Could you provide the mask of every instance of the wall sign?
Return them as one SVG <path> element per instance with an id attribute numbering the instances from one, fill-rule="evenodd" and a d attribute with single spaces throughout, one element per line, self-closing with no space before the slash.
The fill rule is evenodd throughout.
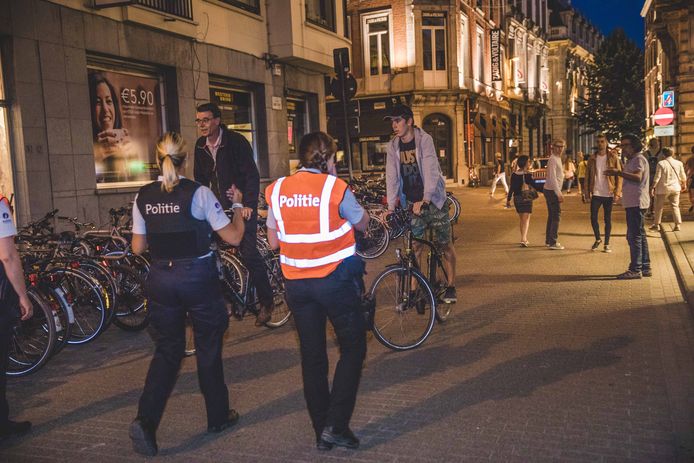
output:
<path id="1" fill-rule="evenodd" d="M 501 70 L 501 60 L 500 41 L 501 29 L 491 29 L 490 32 L 491 65 L 491 81 L 502 81 Z"/>

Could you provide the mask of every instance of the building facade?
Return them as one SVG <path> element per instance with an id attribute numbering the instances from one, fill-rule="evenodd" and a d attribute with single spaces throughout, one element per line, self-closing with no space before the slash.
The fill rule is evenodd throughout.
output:
<path id="1" fill-rule="evenodd" d="M 22 224 L 57 207 L 65 215 L 105 224 L 109 208 L 127 204 L 141 185 L 156 177 L 153 145 L 165 130 L 182 131 L 192 154 L 196 138 L 195 107 L 202 102 L 213 101 L 221 106 L 223 124 L 242 133 L 251 142 L 262 178 L 266 181 L 288 173 L 291 165 L 296 163 L 298 140 L 306 132 L 326 128 L 324 76 L 333 70 L 332 49 L 350 45 L 344 0 L 166 0 L 135 0 L 124 6 L 97 8 L 98 0 L 14 0 L 0 2 L 0 51 L 2 55 L 2 92 L 0 96 L 0 167 L 3 194 L 14 194 L 17 219 Z"/>
<path id="2" fill-rule="evenodd" d="M 576 116 L 580 109 L 581 102 L 591 98 L 587 84 L 587 68 L 593 61 L 593 55 L 604 39 L 600 31 L 572 6 L 570 0 L 550 0 L 550 26 L 548 34 L 549 64 L 553 90 L 549 95 L 549 111 L 547 117 L 549 131 L 553 137 L 559 137 L 566 140 L 568 148 L 572 150 L 574 155 L 580 151 L 588 155 L 595 145 L 595 134 L 587 134 L 585 128 L 578 124 Z"/>
<path id="3" fill-rule="evenodd" d="M 659 136 L 661 145 L 673 147 L 677 155 L 691 154 L 691 150 L 694 145 L 694 3 L 687 0 L 646 0 L 640 13 L 645 21 L 646 31 L 645 38 L 644 67 L 645 101 L 646 111 L 645 118 L 647 139 L 656 136 L 655 129 L 656 125 L 652 117 L 656 110 L 663 106 L 662 96 L 664 91 L 674 91 L 674 135 Z"/>

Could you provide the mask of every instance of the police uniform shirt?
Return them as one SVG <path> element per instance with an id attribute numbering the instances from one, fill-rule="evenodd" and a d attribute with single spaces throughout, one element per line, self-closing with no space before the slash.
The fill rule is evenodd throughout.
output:
<path id="1" fill-rule="evenodd" d="M 15 226 L 13 220 L 12 213 L 8 204 L 6 200 L 2 200 L 0 203 L 0 238 L 4 238 L 14 236 L 17 234 Z"/>
<path id="2" fill-rule="evenodd" d="M 214 194 L 208 187 L 200 186 L 195 192 L 193 196 L 191 208 L 191 213 L 193 217 L 199 220 L 206 220 L 214 231 L 221 229 L 230 223 L 230 219 L 228 218 Z M 133 206 L 132 215 L 133 219 L 132 232 L 136 234 L 146 235 L 146 226 L 145 221 L 137 205 L 137 194 Z M 163 177 L 159 177 L 160 182 Z"/>
<path id="3" fill-rule="evenodd" d="M 341 217 L 353 224 L 359 223 L 364 215 L 364 208 L 359 204 L 351 190 L 348 187 L 345 191 L 344 197 L 339 206 L 339 213 Z M 269 207 L 266 222 L 267 227 L 276 230 L 277 226 L 276 220 L 271 207 Z M 303 168 L 298 170 L 299 172 L 304 171 L 315 173 L 321 173 L 319 169 Z"/>

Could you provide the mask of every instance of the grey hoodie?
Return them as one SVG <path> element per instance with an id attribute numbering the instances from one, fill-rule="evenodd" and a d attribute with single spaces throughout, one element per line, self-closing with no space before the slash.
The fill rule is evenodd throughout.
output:
<path id="1" fill-rule="evenodd" d="M 441 171 L 432 137 L 420 128 L 414 127 L 414 134 L 417 164 L 424 184 L 423 200 L 430 202 L 439 209 L 443 206 L 446 198 L 445 181 Z M 406 202 L 402 187 L 400 160 L 400 139 L 396 135 L 387 146 L 386 173 L 386 183 L 388 207 L 389 211 L 395 209 L 399 199 L 400 205 L 404 206 Z"/>

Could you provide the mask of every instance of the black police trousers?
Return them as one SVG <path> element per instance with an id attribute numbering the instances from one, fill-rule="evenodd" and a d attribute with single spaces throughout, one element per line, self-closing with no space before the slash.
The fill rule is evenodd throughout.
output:
<path id="1" fill-rule="evenodd" d="M 245 222 L 244 234 L 241 242 L 239 248 L 244 265 L 248 268 L 251 281 L 256 289 L 259 302 L 263 306 L 271 307 L 273 302 L 273 294 L 263 259 L 257 248 L 257 211 L 253 211 L 251 218 Z"/>
<path id="2" fill-rule="evenodd" d="M 304 396 L 317 439 L 325 426 L 333 426 L 335 430 L 341 431 L 348 426 L 354 409 L 363 363 L 366 353 L 366 323 L 361 310 L 361 294 L 355 282 L 355 277 L 343 263 L 333 273 L 323 278 L 285 280 L 287 301 L 293 315 L 299 338 L 304 389 Z M 336 334 L 340 351 L 340 357 L 336 367 L 331 390 L 328 381 L 328 360 L 326 348 L 326 318 L 330 320 Z"/>
<path id="3" fill-rule="evenodd" d="M 150 319 L 149 331 L 155 343 L 155 352 L 148 371 L 143 392 L 139 401 L 138 417 L 157 427 L 160 421 L 167 401 L 175 384 L 185 349 L 185 329 L 186 313 L 190 314 L 193 325 L 199 385 L 206 404 L 208 426 L 219 426 L 228 419 L 229 406 L 228 391 L 224 379 L 222 356 L 223 335 L 228 327 L 228 317 L 222 297 L 215 260 L 211 257 L 168 261 L 155 261 L 152 265 L 145 285 Z"/>
<path id="4" fill-rule="evenodd" d="M 12 328 L 17 323 L 18 317 L 18 312 L 13 303 L 12 306 L 4 305 L 0 300 L 0 424 L 6 423 L 9 419 L 9 408 L 6 396 L 6 389 L 7 381 L 6 372 L 8 365 L 10 344 L 12 337 Z"/>

